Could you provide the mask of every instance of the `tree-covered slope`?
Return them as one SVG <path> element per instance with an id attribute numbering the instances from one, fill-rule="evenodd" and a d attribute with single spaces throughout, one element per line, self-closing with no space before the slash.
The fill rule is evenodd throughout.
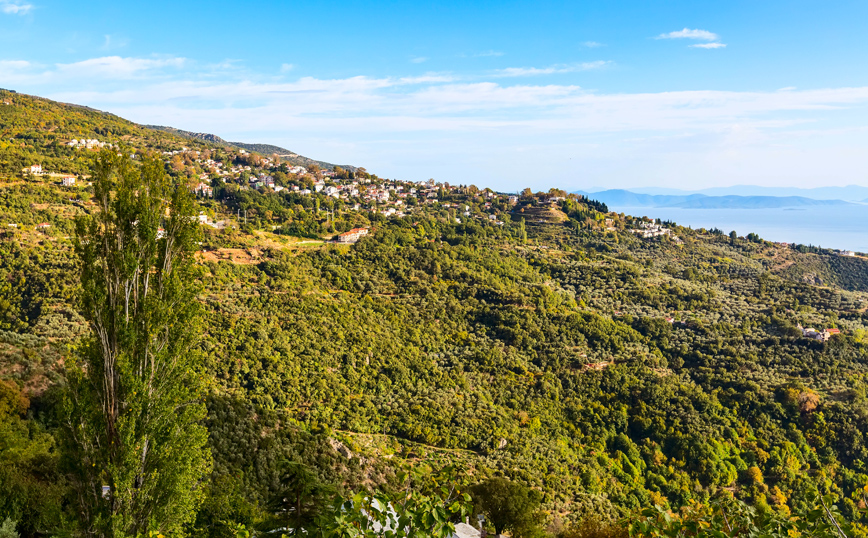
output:
<path id="1" fill-rule="evenodd" d="M 548 195 L 525 194 L 516 206 L 475 188 L 433 189 L 434 201 L 414 197 L 403 218 L 354 207 L 358 200 L 249 188 L 243 183 L 213 179 L 213 198 L 199 197 L 202 215 L 230 223 L 222 228 L 203 227 L 198 300 L 202 307 L 199 372 L 209 387 L 207 424 L 214 463 L 199 521 L 202 535 L 229 536 L 228 521 L 253 525 L 268 516 L 269 501 L 282 490 L 280 473 L 285 459 L 305 464 L 323 481 L 342 491 L 394 487 L 404 466 L 456 464 L 465 485 L 501 475 L 531 486 L 542 495 L 543 521 L 580 520 L 591 514 L 612 518 L 657 504 L 672 509 L 730 491 L 763 512 L 785 515 L 814 508 L 817 493 L 831 493 L 846 517 L 855 521 L 868 478 L 868 369 L 867 260 L 787 248 L 761 241 L 669 225 L 672 235 L 643 239 L 628 231 L 651 222 L 604 212 L 604 206 L 574 197 L 548 202 Z M 15 432 L 15 450 L 0 444 L 1 516 L 41 522 L 22 529 L 28 536 L 61 521 L 64 469 L 52 434 L 59 426 L 64 367 L 86 327 L 78 309 L 78 262 L 71 252 L 72 217 L 94 211 L 86 183 L 71 187 L 16 171 L 0 177 L 0 372 L 4 393 L 29 396 L 29 406 L 0 415 L 0 426 Z M 59 144 L 78 125 L 88 134 L 109 133 L 146 151 L 170 151 L 180 140 L 84 109 L 4 93 L 4 98 L 19 99 L 0 125 L 14 142 L 0 148 L 12 168 L 35 159 L 86 171 L 88 152 L 65 153 Z M 323 242 L 335 231 L 367 226 L 372 232 L 353 246 Z M 197 178 L 196 161 L 186 154 L 180 168 L 166 155 L 166 172 Z M 805 337 L 796 325 L 841 331 L 825 342 Z M 39 496 L 47 500 L 38 520 L 26 507 Z M 532 216 L 547 212 L 559 216 L 536 223 Z M 287 178 L 287 185 L 301 186 L 311 178 Z M 251 173 L 280 172 L 251 165 Z"/>

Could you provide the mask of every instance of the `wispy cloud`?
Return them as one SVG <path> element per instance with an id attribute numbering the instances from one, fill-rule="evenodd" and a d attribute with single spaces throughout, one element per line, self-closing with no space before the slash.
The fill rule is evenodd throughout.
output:
<path id="1" fill-rule="evenodd" d="M 157 59 L 153 59 L 113 56 L 95 58 L 67 64 L 57 64 L 58 73 L 80 76 L 93 76 L 105 78 L 130 78 L 146 72 L 168 67 L 179 68 L 184 66 L 186 59 L 177 57 Z"/>
<path id="2" fill-rule="evenodd" d="M 283 63 L 280 68 L 280 72 L 282 73 L 286 73 L 294 69 L 295 65 L 288 63 Z"/>
<path id="3" fill-rule="evenodd" d="M 414 57 L 410 59 L 410 63 L 418 64 L 426 62 L 429 59 L 426 57 Z"/>
<path id="4" fill-rule="evenodd" d="M 594 41 L 586 41 L 582 43 L 582 46 L 589 48 L 597 48 L 605 46 L 604 44 Z"/>
<path id="5" fill-rule="evenodd" d="M 502 77 L 522 77 L 570 73 L 603 68 L 611 63 L 608 61 L 595 61 L 577 64 L 567 65 L 556 65 L 543 68 L 527 67 L 515 67 L 498 70 L 492 75 L 499 78 Z"/>
<path id="6" fill-rule="evenodd" d="M 0 11 L 6 14 L 21 15 L 26 14 L 32 10 L 34 6 L 31 4 L 22 3 L 14 1 L 0 0 Z"/>
<path id="7" fill-rule="evenodd" d="M 716 42 L 706 43 L 695 44 L 689 45 L 690 48 L 713 49 L 724 48 L 728 45 L 722 43 Z"/>
<path id="8" fill-rule="evenodd" d="M 692 29 L 684 28 L 684 29 L 658 35 L 655 39 L 693 39 L 709 41 L 715 41 L 719 39 L 718 35 L 708 31 L 699 29 Z"/>
<path id="9" fill-rule="evenodd" d="M 0 60 L 0 73 L 5 71 L 18 70 L 25 69 L 31 66 L 30 62 L 22 60 Z"/>

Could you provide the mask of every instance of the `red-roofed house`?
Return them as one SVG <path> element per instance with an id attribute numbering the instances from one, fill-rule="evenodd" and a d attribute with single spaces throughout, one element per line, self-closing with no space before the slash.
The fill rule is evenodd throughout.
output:
<path id="1" fill-rule="evenodd" d="M 348 243 L 348 244 L 357 242 L 360 238 L 368 234 L 368 228 L 356 228 L 346 232 L 342 233 L 337 236 L 337 241 L 340 243 Z"/>

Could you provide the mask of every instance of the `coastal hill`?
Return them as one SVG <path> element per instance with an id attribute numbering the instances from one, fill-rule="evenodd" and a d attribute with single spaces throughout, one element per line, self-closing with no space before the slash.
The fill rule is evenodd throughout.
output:
<path id="1" fill-rule="evenodd" d="M 679 510 L 734 496 L 770 519 L 811 514 L 821 491 L 842 522 L 867 522 L 860 507 L 868 480 L 868 261 L 861 254 L 767 241 L 611 212 L 603 201 L 552 191 L 511 196 L 483 188 L 390 180 L 359 169 L 293 173 L 267 155 L 250 155 L 227 143 L 152 130 L 108 114 L 0 90 L 0 404 L 0 481 L 0 515 L 18 523 L 21 536 L 47 535 L 77 515 L 69 507 L 69 466 L 60 437 L 64 414 L 65 369 L 89 328 L 79 310 L 81 264 L 74 253 L 75 217 L 97 212 L 87 175 L 99 150 L 123 144 L 136 150 L 133 167 L 145 152 L 163 161 L 165 173 L 196 196 L 198 219 L 195 281 L 200 318 L 196 369 L 206 385 L 208 444 L 213 461 L 196 524 L 204 536 L 239 536 L 239 529 L 287 529 L 273 521 L 290 491 L 321 492 L 303 499 L 310 514 L 324 513 L 330 492 L 406 491 L 399 476 L 407 470 L 455 469 L 455 488 L 465 493 L 492 476 L 523 484 L 540 503 L 532 536 L 582 536 L 588 525 L 641 517 L 644 509 Z"/>

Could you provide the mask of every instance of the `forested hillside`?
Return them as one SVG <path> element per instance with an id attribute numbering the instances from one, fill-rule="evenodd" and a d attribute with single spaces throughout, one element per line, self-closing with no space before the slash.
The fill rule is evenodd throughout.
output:
<path id="1" fill-rule="evenodd" d="M 650 221 L 608 212 L 602 204 L 556 192 L 523 194 L 515 205 L 471 186 L 450 190 L 441 185 L 433 202 L 415 196 L 402 217 L 354 207 L 356 200 L 288 191 L 312 180 L 280 173 L 275 162 L 274 176 L 289 186 L 286 191 L 257 190 L 212 176 L 213 197 L 199 197 L 202 215 L 230 223 L 221 228 L 203 227 L 196 282 L 202 313 L 199 371 L 209 389 L 207 425 L 214 462 L 194 535 L 233 536 L 238 523 L 254 529 L 273 515 L 272 501 L 283 494 L 286 461 L 302 465 L 317 485 L 338 492 L 395 488 L 405 468 L 454 466 L 463 488 L 497 475 L 527 485 L 541 496 L 539 524 L 553 534 L 579 537 L 582 520 L 615 520 L 654 506 L 673 509 L 731 494 L 763 513 L 786 517 L 815 509 L 819 495 L 831 495 L 846 522 L 863 522 L 868 479 L 868 301 L 868 260 L 797 249 L 668 224 L 667 233 L 650 239 L 633 232 Z M 62 187 L 54 179 L 22 171 L 37 162 L 56 171 L 88 175 L 93 154 L 63 145 L 70 138 L 96 137 L 143 154 L 178 151 L 182 140 L 102 113 L 6 92 L 0 97 L 15 104 L 0 106 L 0 516 L 16 521 L 23 536 L 50 534 L 69 518 L 62 448 L 56 439 L 65 382 L 64 365 L 88 328 L 79 311 L 79 263 L 72 252 L 73 217 L 96 212 L 86 180 Z M 166 155 L 166 171 L 174 177 L 196 179 L 202 171 L 189 157 L 176 167 Z M 328 242 L 334 233 L 362 225 L 372 232 L 353 245 Z M 183 143 L 232 161 L 229 149 L 185 139 Z M 806 337 L 799 325 L 837 333 L 826 340 Z"/>

